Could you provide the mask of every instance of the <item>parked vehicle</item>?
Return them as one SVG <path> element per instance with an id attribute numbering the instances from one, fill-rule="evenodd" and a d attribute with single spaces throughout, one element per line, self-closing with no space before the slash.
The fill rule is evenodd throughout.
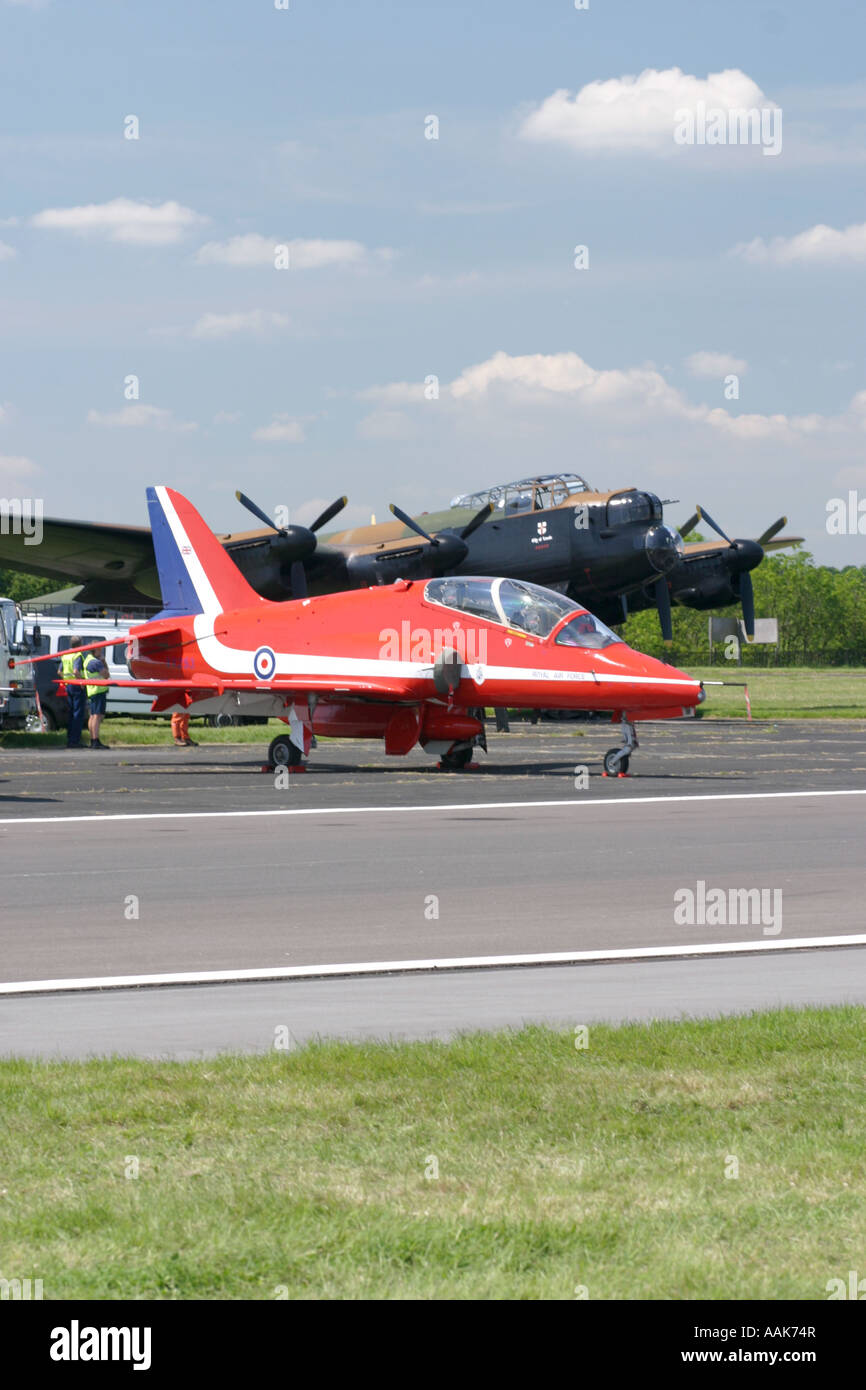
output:
<path id="1" fill-rule="evenodd" d="M 0 728 L 37 728 L 38 722 L 34 683 L 34 667 L 19 664 L 22 657 L 33 653 L 28 645 L 21 608 L 10 598 L 0 598 Z"/>
<path id="2" fill-rule="evenodd" d="M 116 636 L 116 641 L 105 649 L 103 656 L 113 680 L 126 680 L 130 675 L 126 660 L 126 640 L 130 627 L 150 616 L 149 610 L 86 610 L 79 604 L 37 606 L 32 600 L 25 610 L 26 639 L 34 655 L 60 654 L 75 642 L 82 645 L 104 641 Z M 68 707 L 66 697 L 58 691 L 59 659 L 55 662 L 39 663 L 33 667 L 45 725 L 50 730 L 65 726 L 68 721 Z M 150 717 L 152 699 L 134 689 L 110 687 L 106 714 L 128 717 Z"/>

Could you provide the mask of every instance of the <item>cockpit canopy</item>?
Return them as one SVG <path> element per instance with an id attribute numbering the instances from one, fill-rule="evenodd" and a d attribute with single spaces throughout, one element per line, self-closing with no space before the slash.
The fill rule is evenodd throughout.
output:
<path id="1" fill-rule="evenodd" d="M 557 475 L 546 475 L 494 486 L 486 490 L 453 498 L 450 504 L 452 508 L 479 510 L 488 503 L 492 503 L 496 510 L 506 515 L 522 512 L 538 511 L 558 506 L 567 501 L 571 495 L 591 491 L 586 481 L 577 474 L 566 473 Z"/>
<path id="2" fill-rule="evenodd" d="M 529 582 L 505 578 L 461 577 L 428 580 L 424 593 L 425 599 L 458 612 L 521 631 L 540 640 L 545 639 L 560 625 L 555 640 L 557 644 L 599 649 L 621 641 L 611 630 L 572 600 L 556 592 Z"/>

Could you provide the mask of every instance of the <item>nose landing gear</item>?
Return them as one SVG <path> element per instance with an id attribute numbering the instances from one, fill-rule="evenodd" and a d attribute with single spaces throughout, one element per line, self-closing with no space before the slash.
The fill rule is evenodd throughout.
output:
<path id="1" fill-rule="evenodd" d="M 620 722 L 624 742 L 622 747 L 610 749 L 604 756 L 603 763 L 603 776 L 627 776 L 631 752 L 639 746 L 634 725 L 623 716 Z"/>

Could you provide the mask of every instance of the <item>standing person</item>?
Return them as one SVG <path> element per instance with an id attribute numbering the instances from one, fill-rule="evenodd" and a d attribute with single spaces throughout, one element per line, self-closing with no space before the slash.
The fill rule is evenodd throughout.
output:
<path id="1" fill-rule="evenodd" d="M 90 748 L 105 749 L 109 747 L 100 741 L 100 726 L 106 710 L 108 686 L 97 683 L 88 683 L 86 688 L 90 709 L 88 725 L 91 739 Z M 98 677 L 108 677 L 110 673 L 103 659 L 98 653 L 92 651 L 83 654 L 84 675 L 90 681 Z"/>
<path id="2" fill-rule="evenodd" d="M 176 746 L 191 747 L 198 747 L 197 743 L 189 738 L 189 725 L 190 717 L 189 713 L 172 713 L 171 718 L 171 725 L 174 742 Z"/>
<path id="3" fill-rule="evenodd" d="M 82 748 L 81 735 L 86 712 L 86 696 L 84 687 L 80 685 L 67 685 L 66 692 L 68 711 L 67 738 L 67 748 Z M 65 651 L 60 655 L 60 681 L 81 680 L 84 673 L 81 653 Z M 70 639 L 70 647 L 77 647 L 82 639 L 73 635 Z"/>

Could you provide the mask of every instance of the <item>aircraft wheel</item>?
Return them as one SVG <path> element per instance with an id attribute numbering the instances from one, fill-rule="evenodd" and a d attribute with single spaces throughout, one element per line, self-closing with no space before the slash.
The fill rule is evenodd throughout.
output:
<path id="1" fill-rule="evenodd" d="M 624 756 L 617 765 L 614 761 L 616 756 L 620 751 L 617 747 L 609 750 L 604 756 L 603 763 L 605 772 L 610 776 L 614 776 L 619 772 L 627 772 L 629 765 L 629 755 Z"/>
<path id="2" fill-rule="evenodd" d="M 300 751 L 287 735 L 278 735 L 270 744 L 268 754 L 268 762 L 274 766 L 299 766 L 302 762 L 302 755 Z"/>
<path id="3" fill-rule="evenodd" d="M 471 763 L 474 751 L 473 746 L 466 748 L 457 748 L 443 755 L 440 760 L 440 768 L 444 771 L 462 771 Z"/>

